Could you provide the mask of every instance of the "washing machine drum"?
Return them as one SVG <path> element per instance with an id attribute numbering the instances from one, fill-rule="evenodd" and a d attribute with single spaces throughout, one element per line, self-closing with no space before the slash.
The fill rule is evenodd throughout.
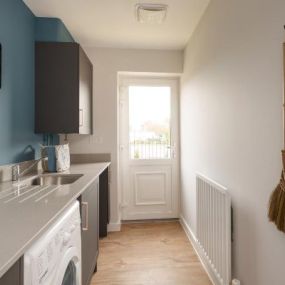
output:
<path id="1" fill-rule="evenodd" d="M 47 278 L 41 285 L 51 285 L 50 282 L 53 285 L 81 285 L 81 267 L 80 256 L 78 255 L 78 251 L 74 248 L 69 248 L 69 249 L 64 255 L 60 263 L 60 264 L 57 265 L 56 269 L 57 271 L 55 275 L 55 271 L 52 275 L 51 273 L 51 279 Z"/>
<path id="2" fill-rule="evenodd" d="M 81 260 L 78 250 L 74 248 L 69 248 L 67 252 L 66 251 L 59 265 L 58 263 L 57 270 L 57 274 L 53 277 L 55 277 L 54 282 L 53 280 L 52 285 L 81 285 Z"/>
<path id="3" fill-rule="evenodd" d="M 68 265 L 68 266 L 65 272 L 62 283 L 61 285 L 77 285 L 76 283 L 76 279 L 77 273 L 75 272 L 77 272 L 75 263 L 72 260 Z"/>

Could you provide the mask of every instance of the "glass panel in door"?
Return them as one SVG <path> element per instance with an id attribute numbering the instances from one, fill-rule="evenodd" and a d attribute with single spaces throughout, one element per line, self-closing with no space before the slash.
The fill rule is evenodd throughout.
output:
<path id="1" fill-rule="evenodd" d="M 129 86 L 129 147 L 130 159 L 135 160 L 144 160 L 167 159 L 171 159 L 171 89 L 169 86 Z"/>

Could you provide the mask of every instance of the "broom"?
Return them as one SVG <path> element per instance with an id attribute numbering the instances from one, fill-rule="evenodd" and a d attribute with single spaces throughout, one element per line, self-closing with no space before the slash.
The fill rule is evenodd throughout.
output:
<path id="1" fill-rule="evenodd" d="M 283 167 L 280 180 L 279 183 L 271 195 L 269 202 L 268 217 L 270 221 L 275 223 L 278 229 L 279 230 L 285 233 L 285 103 L 285 93 L 284 91 L 283 110 L 283 125 L 284 131 L 283 129 L 284 141 L 284 150 L 282 150 L 282 167 Z M 285 42 L 283 45 L 283 54 L 284 72 L 285 70 Z M 284 73 L 284 80 L 285 78 L 285 71 Z"/>
<path id="2" fill-rule="evenodd" d="M 283 169 L 281 175 L 281 177 L 279 183 L 271 195 L 269 203 L 268 217 L 270 221 L 275 223 L 277 227 L 280 231 L 285 232 L 285 181 L 284 177 L 285 165 L 285 152 L 283 149 L 282 151 L 282 155 Z"/>

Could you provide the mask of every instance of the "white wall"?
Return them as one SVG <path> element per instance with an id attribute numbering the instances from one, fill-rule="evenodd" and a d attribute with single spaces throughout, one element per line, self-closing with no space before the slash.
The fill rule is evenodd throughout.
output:
<path id="1" fill-rule="evenodd" d="M 269 195 L 278 182 L 281 169 L 280 152 L 282 145 L 282 88 L 283 84 L 282 61 L 282 44 L 284 40 L 285 8 L 285 0 L 241 0 L 237 1 L 215 0 L 210 4 L 193 37 L 185 50 L 184 73 L 181 84 L 181 158 L 182 180 L 182 213 L 193 231 L 196 232 L 195 173 L 198 171 L 228 187 L 232 195 L 234 211 L 234 275 L 241 280 L 243 285 L 285 285 L 285 235 L 277 231 L 273 224 L 267 221 L 267 209 Z"/>
<path id="2" fill-rule="evenodd" d="M 94 74 L 93 75 L 93 96 L 94 102 L 93 106 L 94 114 L 94 136 L 82 136 L 74 135 L 69 137 L 72 153 L 111 153 L 112 167 L 111 200 L 111 223 L 118 223 L 120 219 L 120 214 L 118 208 L 119 199 L 118 195 L 117 178 L 117 107 L 117 75 L 118 71 L 125 72 L 181 73 L 183 68 L 183 51 L 177 51 L 146 50 L 124 49 L 95 48 L 85 48 L 86 52 L 93 63 Z"/>

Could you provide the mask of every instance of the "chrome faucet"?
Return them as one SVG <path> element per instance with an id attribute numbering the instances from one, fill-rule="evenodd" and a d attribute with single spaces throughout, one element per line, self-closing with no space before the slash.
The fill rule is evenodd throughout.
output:
<path id="1" fill-rule="evenodd" d="M 45 158 L 43 156 L 42 158 L 35 160 L 34 163 L 33 163 L 28 167 L 21 172 L 20 169 L 20 164 L 16 164 L 12 166 L 12 181 L 19 181 L 19 178 L 23 176 L 31 170 L 36 165 L 43 159 Z"/>

